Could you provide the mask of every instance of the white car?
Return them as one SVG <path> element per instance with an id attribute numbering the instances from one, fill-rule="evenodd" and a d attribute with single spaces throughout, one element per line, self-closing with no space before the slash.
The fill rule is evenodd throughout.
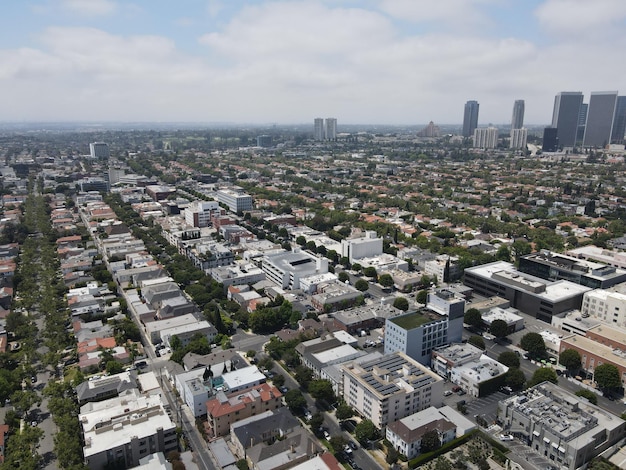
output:
<path id="1" fill-rule="evenodd" d="M 324 433 L 324 438 L 328 441 L 329 441 L 331 437 L 329 433 L 327 432 L 329 431 L 324 430 L 323 435 Z"/>
<path id="2" fill-rule="evenodd" d="M 512 435 L 508 434 L 500 434 L 499 438 L 500 438 L 501 441 L 513 441 L 514 439 L 514 437 Z"/>
<path id="3" fill-rule="evenodd" d="M 448 396 L 452 395 L 453 392 L 451 390 L 448 390 L 444 391 L 443 395 L 447 397 Z"/>

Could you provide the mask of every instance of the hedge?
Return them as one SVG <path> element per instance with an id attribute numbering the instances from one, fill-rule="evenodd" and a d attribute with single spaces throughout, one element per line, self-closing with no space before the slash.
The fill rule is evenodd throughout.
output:
<path id="1" fill-rule="evenodd" d="M 409 461 L 409 468 L 416 468 L 458 447 L 475 437 L 479 437 L 486 441 L 499 452 L 503 456 L 510 450 L 487 435 L 479 429 L 475 429 L 467 434 L 445 444 L 436 450 L 422 454 Z"/>

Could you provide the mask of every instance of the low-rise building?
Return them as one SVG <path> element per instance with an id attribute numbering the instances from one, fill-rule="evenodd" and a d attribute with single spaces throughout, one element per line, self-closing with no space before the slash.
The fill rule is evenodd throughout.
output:
<path id="1" fill-rule="evenodd" d="M 581 316 L 584 318 L 596 319 L 608 324 L 612 324 L 616 326 L 626 328 L 626 294 L 619 292 L 609 291 L 601 289 L 598 289 L 585 293 L 580 310 Z"/>
<path id="2" fill-rule="evenodd" d="M 454 440 L 457 436 L 457 427 L 454 422 L 450 421 L 441 411 L 433 406 L 423 410 L 394 422 L 388 425 L 386 429 L 386 438 L 399 453 L 411 460 L 421 453 L 421 440 L 425 433 L 434 431 L 438 435 L 440 444 L 443 445 Z M 457 419 L 462 416 L 448 408 L 447 413 L 454 413 L 458 415 Z"/>
<path id="3" fill-rule="evenodd" d="M 509 334 L 524 329 L 524 321 L 523 317 L 517 314 L 517 310 L 513 309 L 506 309 L 498 307 L 495 307 L 482 315 L 482 321 L 488 330 L 494 320 L 501 320 L 506 322 Z"/>
<path id="4" fill-rule="evenodd" d="M 443 395 L 443 379 L 426 367 L 403 353 L 398 352 L 391 354 L 387 354 L 378 359 L 358 364 L 354 362 L 344 365 L 344 397 L 348 405 L 352 407 L 361 415 L 370 420 L 379 428 L 383 428 L 390 423 L 431 406 L 440 406 Z"/>
<path id="5" fill-rule="evenodd" d="M 237 421 L 271 410 L 277 409 L 283 405 L 282 400 L 282 394 L 275 386 L 264 383 L 249 389 L 233 393 L 227 394 L 222 391 L 218 392 L 215 397 L 207 401 L 206 405 L 207 413 L 207 422 L 209 430 L 210 438 L 223 436 L 229 433 L 231 424 Z"/>
<path id="6" fill-rule="evenodd" d="M 500 402 L 498 406 L 498 417 L 505 431 L 517 437 L 536 453 L 543 456 L 562 468 L 573 470 L 581 467 L 613 445 L 623 439 L 626 434 L 626 422 L 619 417 L 549 382 L 544 382 Z"/>

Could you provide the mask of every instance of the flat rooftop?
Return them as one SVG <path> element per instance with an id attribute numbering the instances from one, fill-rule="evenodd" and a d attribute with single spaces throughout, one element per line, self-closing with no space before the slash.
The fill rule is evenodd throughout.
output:
<path id="1" fill-rule="evenodd" d="M 431 322 L 441 320 L 445 317 L 437 313 L 427 310 L 420 310 L 420 311 L 391 318 L 389 320 L 403 329 L 410 330 Z"/>

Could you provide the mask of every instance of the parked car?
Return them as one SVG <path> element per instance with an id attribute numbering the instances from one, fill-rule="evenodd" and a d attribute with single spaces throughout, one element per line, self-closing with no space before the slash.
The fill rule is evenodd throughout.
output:
<path id="1" fill-rule="evenodd" d="M 500 434 L 499 438 L 500 438 L 501 441 L 513 441 L 514 439 L 514 437 L 512 435 L 508 434 Z"/>
<path id="2" fill-rule="evenodd" d="M 455 393 L 459 391 L 460 389 L 461 391 L 461 387 L 457 385 L 456 385 L 452 387 L 452 392 L 456 392 Z"/>
<path id="3" fill-rule="evenodd" d="M 500 391 L 508 395 L 509 395 L 513 392 L 512 388 L 508 386 L 505 386 L 500 388 Z"/>
<path id="4" fill-rule="evenodd" d="M 331 437 L 329 433 L 327 433 L 329 432 L 325 430 L 323 431 L 324 437 L 327 441 L 329 441 Z"/>
<path id="5" fill-rule="evenodd" d="M 447 397 L 448 396 L 452 395 L 453 392 L 451 390 L 448 390 L 444 391 L 443 395 Z"/>

